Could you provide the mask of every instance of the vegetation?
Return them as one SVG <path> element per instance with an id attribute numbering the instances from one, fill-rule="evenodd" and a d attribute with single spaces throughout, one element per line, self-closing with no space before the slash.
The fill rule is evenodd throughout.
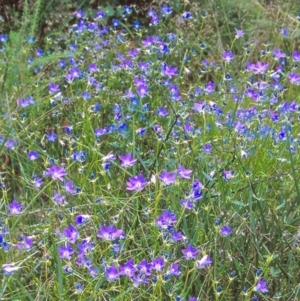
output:
<path id="1" fill-rule="evenodd" d="M 0 192 L 0 300 L 151 300 L 296 300 L 300 298 L 299 273 L 300 242 L 299 127 L 300 112 L 299 89 L 300 80 L 298 39 L 300 34 L 300 18 L 295 1 L 269 3 L 252 1 L 205 1 L 201 7 L 197 1 L 170 1 L 164 4 L 157 1 L 140 17 L 138 7 L 106 5 L 98 9 L 84 11 L 80 6 L 62 22 L 42 33 L 45 1 L 39 0 L 33 6 L 29 0 L 22 7 L 22 17 L 19 25 L 13 22 L 7 33 L 2 23 L 0 62 L 1 75 Z"/>

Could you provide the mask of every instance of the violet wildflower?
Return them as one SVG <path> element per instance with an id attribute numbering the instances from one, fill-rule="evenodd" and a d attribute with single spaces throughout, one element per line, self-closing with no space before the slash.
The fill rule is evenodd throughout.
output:
<path id="1" fill-rule="evenodd" d="M 268 292 L 267 283 L 267 282 L 261 279 L 258 279 L 258 281 L 255 287 L 254 286 L 254 291 L 256 291 L 262 293 L 266 293 Z"/>
<path id="2" fill-rule="evenodd" d="M 182 233 L 180 232 L 174 231 L 171 233 L 172 241 L 175 242 L 183 240 L 186 240 L 186 237 L 182 235 Z"/>
<path id="3" fill-rule="evenodd" d="M 61 259 L 65 259 L 69 260 L 71 259 L 74 252 L 74 250 L 72 249 L 70 244 L 68 243 L 64 246 L 58 246 L 59 256 Z"/>
<path id="4" fill-rule="evenodd" d="M 176 173 L 174 172 L 169 173 L 165 170 L 164 169 L 160 175 L 159 174 L 159 179 L 162 181 L 163 185 L 170 185 L 174 183 L 176 179 Z"/>
<path id="5" fill-rule="evenodd" d="M 8 276 L 13 274 L 14 273 L 19 269 L 21 268 L 17 266 L 16 266 L 13 264 L 3 264 L 2 267 L 4 275 Z"/>
<path id="6" fill-rule="evenodd" d="M 69 242 L 74 244 L 79 237 L 79 233 L 77 229 L 71 224 L 69 227 L 70 228 L 65 228 L 63 231 L 64 234 Z"/>
<path id="7" fill-rule="evenodd" d="M 293 62 L 300 62 L 300 51 L 299 53 L 296 49 L 295 52 L 294 50 L 292 54 L 293 60 Z"/>
<path id="8" fill-rule="evenodd" d="M 128 153 L 123 156 L 119 155 L 119 159 L 121 160 L 121 166 L 126 167 L 130 167 L 134 165 L 134 163 L 138 160 L 134 158 L 131 155 L 131 153 Z"/>
<path id="9" fill-rule="evenodd" d="M 164 264 L 164 259 L 161 257 L 157 258 L 154 258 L 151 263 L 152 267 L 151 265 L 151 269 L 157 271 L 157 272 L 161 272 L 163 270 L 165 263 Z"/>
<path id="10" fill-rule="evenodd" d="M 223 177 L 226 181 L 230 181 L 234 176 L 234 171 L 232 170 L 228 170 L 230 171 L 223 171 Z"/>
<path id="11" fill-rule="evenodd" d="M 207 154 L 211 153 L 212 149 L 212 145 L 209 143 L 208 143 L 204 145 L 203 148 L 204 152 L 208 153 Z"/>
<path id="12" fill-rule="evenodd" d="M 101 238 L 107 241 L 114 241 L 118 239 L 124 239 L 125 237 L 124 231 L 120 229 L 116 229 L 113 225 L 110 225 L 106 227 L 102 225 L 100 225 L 100 230 L 97 234 L 97 237 Z"/>
<path id="13" fill-rule="evenodd" d="M 244 36 L 244 31 L 240 29 L 235 29 L 236 33 L 236 34 L 235 38 L 238 39 Z"/>
<path id="14" fill-rule="evenodd" d="M 32 161 L 34 161 L 38 159 L 38 152 L 34 151 L 29 151 L 28 156 L 28 158 Z"/>
<path id="15" fill-rule="evenodd" d="M 180 200 L 180 205 L 184 208 L 188 210 L 190 210 L 194 208 L 195 204 L 194 202 L 188 199 L 187 200 L 183 199 Z"/>
<path id="16" fill-rule="evenodd" d="M 222 227 L 220 231 L 220 234 L 225 237 L 230 235 L 231 233 L 232 235 L 232 228 L 230 226 L 226 225 Z"/>
<path id="17" fill-rule="evenodd" d="M 73 181 L 69 181 L 67 182 L 66 182 L 64 186 L 65 190 L 65 192 L 69 193 L 70 194 L 75 194 L 77 192 L 75 186 L 74 188 L 74 184 Z"/>
<path id="18" fill-rule="evenodd" d="M 101 159 L 105 162 L 109 162 L 115 160 L 115 156 L 112 152 L 108 152 L 110 153 L 108 154 Z"/>
<path id="19" fill-rule="evenodd" d="M 137 175 L 139 176 L 134 177 L 130 177 L 128 182 L 126 183 L 127 185 L 127 190 L 142 191 L 144 188 L 148 183 L 148 182 L 144 180 L 144 178 L 142 174 Z"/>
<path id="20" fill-rule="evenodd" d="M 106 279 L 110 282 L 114 282 L 114 281 L 118 280 L 119 276 L 119 273 L 115 265 L 112 265 L 112 266 L 106 269 L 105 274 Z"/>
<path id="21" fill-rule="evenodd" d="M 285 58 L 286 56 L 286 54 L 285 53 L 280 50 L 282 49 L 274 49 L 273 52 L 273 56 L 275 60 L 280 60 L 281 58 Z"/>
<path id="22" fill-rule="evenodd" d="M 204 255 L 200 260 L 196 261 L 196 266 L 201 269 L 202 269 L 212 264 L 212 261 L 209 255 Z"/>
<path id="23" fill-rule="evenodd" d="M 67 198 L 63 195 L 61 195 L 56 191 L 53 192 L 53 197 L 52 197 L 54 202 L 58 205 L 63 205 L 67 204 L 66 199 Z"/>
<path id="24" fill-rule="evenodd" d="M 162 75 L 167 76 L 170 78 L 179 74 L 177 72 L 177 67 L 168 66 L 164 63 L 162 66 Z"/>
<path id="25" fill-rule="evenodd" d="M 54 142 L 56 141 L 58 137 L 55 133 L 54 131 L 49 132 L 51 133 L 46 134 L 46 139 L 47 137 L 48 142 Z"/>
<path id="26" fill-rule="evenodd" d="M 195 248 L 190 244 L 189 244 L 187 248 L 182 250 L 182 253 L 185 255 L 185 259 L 188 260 L 195 259 L 197 254 L 198 254 L 199 250 Z"/>
<path id="27" fill-rule="evenodd" d="M 120 267 L 119 275 L 123 275 L 131 278 L 132 277 L 134 276 L 135 270 L 134 263 L 133 259 L 129 259 L 124 265 Z"/>
<path id="28" fill-rule="evenodd" d="M 173 228 L 174 224 L 176 224 L 177 220 L 176 219 L 176 214 L 173 212 L 168 211 L 170 210 L 165 210 L 161 215 L 157 217 L 156 222 L 157 226 L 162 229 L 165 230 L 169 230 Z"/>
<path id="29" fill-rule="evenodd" d="M 11 215 L 18 215 L 22 212 L 23 208 L 23 205 L 19 203 L 15 200 L 14 199 L 10 205 L 7 205 L 7 209 L 9 210 Z"/>
<path id="30" fill-rule="evenodd" d="M 149 90 L 147 85 L 139 85 L 137 89 L 137 92 L 140 97 L 143 98 L 149 94 Z"/>
<path id="31" fill-rule="evenodd" d="M 258 61 L 257 63 L 253 63 L 247 62 L 247 70 L 249 71 L 253 71 L 254 74 L 263 74 L 267 71 L 269 64 L 268 62 L 262 62 Z"/>
<path id="32" fill-rule="evenodd" d="M 168 275 L 166 276 L 178 276 L 182 273 L 181 272 L 179 269 L 180 266 L 178 265 L 180 264 L 172 263 L 169 269 L 166 274 Z"/>
<path id="33" fill-rule="evenodd" d="M 186 169 L 180 164 L 179 163 L 177 172 L 179 176 L 180 177 L 186 179 L 190 179 L 190 175 L 192 172 L 192 170 Z"/>
<path id="34" fill-rule="evenodd" d="M 21 242 L 16 244 L 16 247 L 22 250 L 23 250 L 27 251 L 31 249 L 33 242 L 33 237 L 31 236 L 27 236 L 29 237 L 23 237 L 21 238 Z"/>
<path id="35" fill-rule="evenodd" d="M 145 275 L 143 274 L 135 274 L 132 278 L 133 282 L 133 286 L 136 287 L 137 287 L 141 284 L 145 284 L 149 282 L 148 281 Z"/>
<path id="36" fill-rule="evenodd" d="M 62 166 L 60 167 L 53 164 L 50 168 L 47 168 L 47 174 L 51 176 L 53 180 L 58 180 L 63 181 L 65 176 L 67 175 L 67 172 L 66 172 L 64 167 Z"/>
<path id="37" fill-rule="evenodd" d="M 192 109 L 198 112 L 199 113 L 203 113 L 205 112 L 205 108 L 206 102 L 202 101 L 204 102 L 195 103 Z"/>
<path id="38" fill-rule="evenodd" d="M 52 83 L 50 83 L 48 87 L 49 87 L 49 93 L 52 94 L 60 91 L 59 86 L 59 85 Z"/>
<path id="39" fill-rule="evenodd" d="M 300 83 L 300 75 L 296 72 L 292 72 L 294 73 L 289 73 L 288 76 L 289 79 L 291 84 L 294 84 L 299 85 Z"/>
<path id="40" fill-rule="evenodd" d="M 223 59 L 225 62 L 230 63 L 234 58 L 232 51 L 225 51 L 223 54 Z"/>
<path id="41" fill-rule="evenodd" d="M 187 12 L 182 13 L 182 15 L 181 15 L 183 19 L 187 20 L 191 18 L 192 16 L 192 14 L 191 13 L 186 11 Z"/>
<path id="42" fill-rule="evenodd" d="M 136 130 L 136 133 L 142 136 L 143 135 L 146 133 L 146 128 L 140 128 Z"/>
<path id="43" fill-rule="evenodd" d="M 143 274 L 147 276 L 151 275 L 151 271 L 152 265 L 149 263 L 148 263 L 146 259 L 143 259 L 137 266 L 137 270 L 141 273 L 139 274 Z"/>
<path id="44" fill-rule="evenodd" d="M 43 182 L 42 178 L 38 177 L 39 176 L 34 176 L 32 180 L 32 185 L 33 183 L 34 187 L 38 189 L 41 188 L 44 182 Z"/>
<path id="45" fill-rule="evenodd" d="M 160 107 L 157 111 L 158 116 L 163 117 L 169 116 L 168 115 L 168 113 L 167 108 L 163 107 Z"/>
<path id="46" fill-rule="evenodd" d="M 80 215 L 76 216 L 75 220 L 76 224 L 81 225 L 87 222 L 91 217 L 90 215 Z"/>

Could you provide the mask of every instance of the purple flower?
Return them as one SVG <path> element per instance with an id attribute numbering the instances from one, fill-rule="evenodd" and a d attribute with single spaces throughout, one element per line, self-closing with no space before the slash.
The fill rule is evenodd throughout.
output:
<path id="1" fill-rule="evenodd" d="M 76 11 L 74 13 L 75 17 L 79 19 L 83 17 L 84 15 L 83 11 L 81 10 Z"/>
<path id="2" fill-rule="evenodd" d="M 263 74 L 267 71 L 269 64 L 268 62 L 262 62 L 258 61 L 257 63 L 253 63 L 247 62 L 247 70 L 249 71 L 253 71 L 254 74 Z"/>
<path id="3" fill-rule="evenodd" d="M 178 74 L 177 71 L 177 67 L 168 66 L 164 63 L 163 62 L 162 69 L 162 75 L 167 76 L 170 78 L 177 75 Z"/>
<path id="4" fill-rule="evenodd" d="M 97 234 L 97 237 L 101 238 L 107 241 L 114 241 L 118 239 L 124 239 L 125 237 L 123 230 L 119 229 L 117 229 L 112 225 L 107 226 L 107 227 L 100 225 L 100 230 Z"/>
<path id="5" fill-rule="evenodd" d="M 192 172 L 192 170 L 186 169 L 180 164 L 179 163 L 177 172 L 179 176 L 180 177 L 186 179 L 190 179 L 190 175 Z"/>
<path id="6" fill-rule="evenodd" d="M 149 94 L 149 90 L 147 85 L 143 84 L 144 85 L 139 85 L 137 89 L 137 92 L 140 97 L 143 98 L 147 95 Z"/>
<path id="7" fill-rule="evenodd" d="M 151 269 L 157 271 L 157 272 L 161 272 L 164 267 L 165 263 L 164 264 L 164 260 L 161 256 L 160 258 L 154 258 L 151 263 Z"/>
<path id="8" fill-rule="evenodd" d="M 287 57 L 285 56 L 287 55 L 280 50 L 282 49 L 274 49 L 273 52 L 273 56 L 275 60 L 279 60 L 279 59 Z"/>
<path id="9" fill-rule="evenodd" d="M 204 145 L 203 149 L 207 154 L 211 153 L 212 149 L 212 145 L 209 143 L 208 143 Z"/>
<path id="10" fill-rule="evenodd" d="M 129 180 L 126 184 L 127 184 L 127 190 L 142 191 L 144 188 L 148 183 L 148 182 L 144 180 L 144 178 L 142 174 L 137 175 L 139 176 L 134 177 L 130 177 Z"/>
<path id="11" fill-rule="evenodd" d="M 230 235 L 231 233 L 232 235 L 232 228 L 230 226 L 226 225 L 222 227 L 220 231 L 220 234 L 225 237 Z"/>
<path id="12" fill-rule="evenodd" d="M 52 83 L 50 83 L 48 87 L 49 87 L 49 93 L 52 94 L 60 91 L 59 86 L 59 85 Z"/>
<path id="13" fill-rule="evenodd" d="M 15 200 L 13 200 L 11 204 L 7 206 L 7 208 L 10 212 L 11 215 L 18 215 L 22 212 L 23 206 L 23 205 L 19 203 Z"/>
<path id="14" fill-rule="evenodd" d="M 232 61 L 234 58 L 232 51 L 225 51 L 223 54 L 223 60 L 228 63 Z"/>
<path id="15" fill-rule="evenodd" d="M 31 249 L 33 242 L 33 237 L 31 236 L 27 236 L 29 237 L 22 237 L 21 240 L 22 240 L 21 242 L 16 244 L 16 247 L 22 250 L 26 250 L 27 251 Z"/>
<path id="16" fill-rule="evenodd" d="M 75 189 L 73 181 L 69 181 L 65 183 L 64 187 L 66 192 L 70 194 L 74 194 L 76 193 L 76 189 Z"/>
<path id="17" fill-rule="evenodd" d="M 67 172 L 66 172 L 64 167 L 63 166 L 59 167 L 53 164 L 50 168 L 47 168 L 47 174 L 51 176 L 53 180 L 58 180 L 63 181 L 65 176 L 67 175 Z"/>
<path id="18" fill-rule="evenodd" d="M 214 82 L 210 81 L 206 84 L 205 85 L 204 90 L 207 95 L 213 93 L 215 90 L 215 86 Z"/>
<path id="19" fill-rule="evenodd" d="M 34 176 L 32 180 L 32 182 L 36 189 L 37 188 L 38 189 L 42 187 L 40 186 L 42 186 L 44 182 L 43 181 L 40 177 Z"/>
<path id="20" fill-rule="evenodd" d="M 21 268 L 19 267 L 17 267 L 13 264 L 3 264 L 2 267 L 4 275 L 11 275 L 19 269 Z"/>
<path id="21" fill-rule="evenodd" d="M 174 173 L 169 173 L 165 170 L 164 169 L 160 175 L 159 174 L 159 179 L 162 181 L 163 185 L 167 185 L 166 186 L 174 183 L 176 179 L 176 175 L 175 171 Z"/>
<path id="22" fill-rule="evenodd" d="M 132 277 L 133 282 L 133 286 L 136 287 L 137 287 L 141 284 L 145 284 L 149 282 L 148 281 L 145 275 L 143 274 L 137 274 Z"/>
<path id="23" fill-rule="evenodd" d="M 136 133 L 140 135 L 144 135 L 146 132 L 146 128 L 140 128 L 136 130 Z"/>
<path id="24" fill-rule="evenodd" d="M 109 152 L 109 153 L 101 159 L 105 162 L 110 162 L 114 160 L 115 160 L 115 155 L 111 152 Z"/>
<path id="25" fill-rule="evenodd" d="M 157 217 L 156 222 L 157 226 L 164 230 L 168 230 L 172 229 L 174 225 L 177 221 L 176 220 L 176 214 L 173 212 L 168 211 L 170 210 L 165 210 L 161 215 Z"/>
<path id="26" fill-rule="evenodd" d="M 53 130 L 52 132 L 51 130 L 51 133 L 46 134 L 46 139 L 47 137 L 48 142 L 54 142 L 56 141 L 58 137 Z"/>
<path id="27" fill-rule="evenodd" d="M 187 248 L 182 250 L 182 252 L 185 256 L 186 260 L 195 259 L 197 254 L 198 254 L 199 250 L 195 248 L 190 244 L 189 244 Z"/>
<path id="28" fill-rule="evenodd" d="M 169 269 L 166 274 L 168 276 L 178 276 L 182 273 L 181 272 L 179 269 L 179 264 L 173 263 L 172 263 Z"/>
<path id="29" fill-rule="evenodd" d="M 198 112 L 199 113 L 204 113 L 205 111 L 205 107 L 206 103 L 204 100 L 203 102 L 195 103 L 192 109 Z"/>
<path id="30" fill-rule="evenodd" d="M 80 215 L 76 216 L 75 220 L 76 224 L 81 225 L 87 222 L 91 217 L 90 215 Z"/>
<path id="31" fill-rule="evenodd" d="M 32 161 L 39 159 L 38 158 L 38 152 L 33 151 L 29 151 L 28 156 L 28 158 Z"/>
<path id="32" fill-rule="evenodd" d="M 267 293 L 268 291 L 267 286 L 267 282 L 261 279 L 258 279 L 257 285 L 254 287 L 254 291 L 255 291 L 263 293 Z"/>
<path id="33" fill-rule="evenodd" d="M 206 255 L 204 256 L 199 260 L 196 262 L 196 266 L 201 269 L 202 269 L 212 264 L 212 261 L 209 255 Z"/>
<path id="34" fill-rule="evenodd" d="M 180 205 L 184 208 L 188 210 L 190 210 L 194 208 L 195 203 L 193 201 L 189 200 L 181 199 L 180 201 Z"/>
<path id="35" fill-rule="evenodd" d="M 294 50 L 292 54 L 293 60 L 293 62 L 300 62 L 300 51 L 299 53 L 296 49 L 295 52 Z"/>
<path id="36" fill-rule="evenodd" d="M 234 175 L 234 171 L 232 170 L 228 170 L 230 171 L 223 171 L 223 177 L 226 181 L 230 181 L 233 177 Z"/>
<path id="37" fill-rule="evenodd" d="M 68 243 L 64 246 L 58 246 L 59 256 L 61 259 L 65 259 L 69 260 L 71 259 L 74 252 L 74 250 L 72 249 L 70 244 Z"/>
<path id="38" fill-rule="evenodd" d="M 114 282 L 114 281 L 118 280 L 119 276 L 119 273 L 115 265 L 113 265 L 107 269 L 106 270 L 105 275 L 106 279 L 110 282 Z"/>
<path id="39" fill-rule="evenodd" d="M 242 37 L 243 35 L 244 37 L 244 31 L 239 29 L 235 29 L 236 33 L 236 34 L 235 38 L 238 39 Z"/>
<path id="40" fill-rule="evenodd" d="M 134 263 L 133 259 L 129 259 L 124 265 L 120 267 L 120 270 L 119 275 L 124 275 L 131 278 L 132 277 L 133 277 L 135 272 Z"/>
<path id="41" fill-rule="evenodd" d="M 134 158 L 133 158 L 130 153 L 128 153 L 123 156 L 119 156 L 119 158 L 122 162 L 121 161 L 121 166 L 126 167 L 130 167 L 134 165 L 134 163 L 138 160 Z"/>
<path id="42" fill-rule="evenodd" d="M 186 240 L 186 237 L 182 235 L 182 233 L 180 232 L 174 231 L 171 233 L 172 239 L 172 241 L 175 242 L 183 240 Z"/>
<path id="43" fill-rule="evenodd" d="M 71 224 L 69 227 L 70 228 L 65 228 L 63 231 L 64 234 L 70 243 L 75 243 L 76 241 L 79 237 L 79 233 L 77 229 Z"/>
<path id="44" fill-rule="evenodd" d="M 183 14 L 181 15 L 183 19 L 187 20 L 191 18 L 192 16 L 193 15 L 189 12 L 183 12 L 185 13 L 181 13 Z"/>
<path id="45" fill-rule="evenodd" d="M 294 84 L 299 85 L 300 83 L 300 75 L 296 72 L 292 72 L 294 73 L 289 73 L 288 76 L 289 79 L 291 84 Z"/>
<path id="46" fill-rule="evenodd" d="M 144 259 L 137 265 L 137 269 L 140 273 L 141 274 L 147 275 L 147 276 L 151 275 L 151 269 L 152 265 L 149 263 L 148 263 L 146 259 Z"/>
<path id="47" fill-rule="evenodd" d="M 163 117 L 169 116 L 168 115 L 168 113 L 167 108 L 163 107 L 160 107 L 157 111 L 158 116 Z"/>
<path id="48" fill-rule="evenodd" d="M 66 203 L 66 197 L 63 195 L 58 194 L 57 190 L 56 192 L 55 190 L 53 193 L 53 201 L 58 205 L 65 205 Z"/>

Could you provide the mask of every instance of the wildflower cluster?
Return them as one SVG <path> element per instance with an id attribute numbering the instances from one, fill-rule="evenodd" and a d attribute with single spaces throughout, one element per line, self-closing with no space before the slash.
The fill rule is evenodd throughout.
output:
<path id="1" fill-rule="evenodd" d="M 28 70 L 37 81 L 25 95 L 17 99 L 15 117 L 1 111 L 13 130 L 1 134 L 0 143 L 5 151 L 3 159 L 8 171 L 0 179 L 2 194 L 1 199 L 3 212 L 0 218 L 0 251 L 5 253 L 2 269 L 7 282 L 25 272 L 34 280 L 38 273 L 50 290 L 49 279 L 57 281 L 61 295 L 63 282 L 69 295 L 95 291 L 105 299 L 150 300 L 159 295 L 164 300 L 187 300 L 214 299 L 221 295 L 221 299 L 253 300 L 283 291 L 285 283 L 293 281 L 284 270 L 288 267 L 290 273 L 298 273 L 291 263 L 299 260 L 298 248 L 292 249 L 287 232 L 294 230 L 299 219 L 296 211 L 298 186 L 299 130 L 300 106 L 297 91 L 300 81 L 300 53 L 291 47 L 269 49 L 266 45 L 251 41 L 240 47 L 236 46 L 250 38 L 241 28 L 232 33 L 232 47 L 214 55 L 205 52 L 206 45 L 202 40 L 185 41 L 173 23 L 174 9 L 166 3 L 160 10 L 150 9 L 147 14 L 149 18 L 149 31 L 143 30 L 137 20 L 129 26 L 122 23 L 132 12 L 132 7 L 126 5 L 121 13 L 124 20 L 113 19 L 109 27 L 104 21 L 106 13 L 100 10 L 91 21 L 80 10 L 75 12 L 76 23 L 66 35 L 52 38 L 45 49 L 35 48 L 32 38 L 32 57 L 28 57 Z M 275 236 L 274 219 L 280 213 L 287 231 Z M 181 22 L 196 22 L 197 13 L 186 11 L 180 14 Z M 51 48 L 58 56 L 49 67 L 43 59 Z M 6 35 L 0 35 L 0 42 L 5 46 L 9 41 Z M 283 263 L 276 262 L 278 254 L 283 254 Z M 263 266 L 259 274 L 254 272 L 258 265 Z M 68 51 L 61 50 L 64 42 Z M 292 172 L 283 172 L 292 166 Z"/>

